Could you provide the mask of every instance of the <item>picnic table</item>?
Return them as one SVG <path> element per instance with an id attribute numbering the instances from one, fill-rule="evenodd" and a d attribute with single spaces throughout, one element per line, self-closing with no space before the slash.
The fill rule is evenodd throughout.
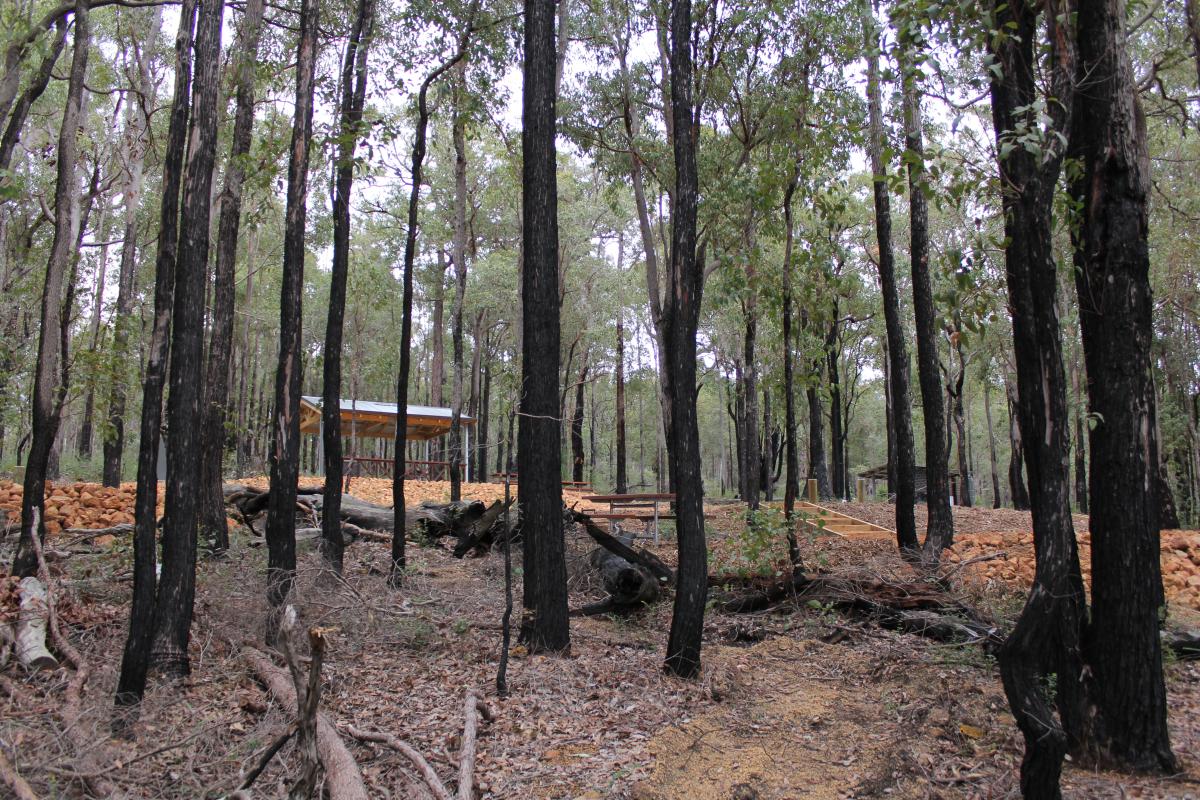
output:
<path id="1" fill-rule="evenodd" d="M 610 510 L 606 513 L 589 514 L 594 518 L 610 520 L 610 524 L 623 520 L 638 520 L 645 521 L 648 535 L 652 532 L 655 544 L 659 544 L 659 520 L 664 519 L 673 519 L 674 515 L 669 513 L 671 504 L 677 499 L 675 493 L 632 493 L 630 494 L 609 494 L 583 496 L 584 500 L 597 503 L 606 503 Z"/>

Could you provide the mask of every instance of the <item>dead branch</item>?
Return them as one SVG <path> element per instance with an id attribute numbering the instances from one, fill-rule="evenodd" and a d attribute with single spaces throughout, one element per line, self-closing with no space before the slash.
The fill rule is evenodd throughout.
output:
<path id="1" fill-rule="evenodd" d="M 478 711 L 481 704 L 481 699 L 476 689 L 472 688 L 467 690 L 464 705 L 464 727 L 460 752 L 459 769 L 458 800 L 473 800 L 473 781 L 476 756 L 476 747 L 478 720 Z"/>
<path id="2" fill-rule="evenodd" d="M 270 745 L 265 749 L 255 766 L 246 776 L 238 788 L 238 793 L 249 789 L 261 774 L 272 759 L 297 731 L 297 727 L 294 722 Z"/>
<path id="3" fill-rule="evenodd" d="M 321 763 L 317 748 L 316 717 L 320 694 L 320 672 L 325 649 L 325 640 L 321 628 L 310 628 L 309 635 L 311 656 L 307 674 L 300 664 L 293 641 L 297 619 L 295 608 L 289 604 L 285 610 L 280 640 L 292 680 L 297 702 L 297 718 L 298 748 L 304 763 L 289 793 L 289 797 L 306 799 L 311 797 L 315 789 Z"/>
<path id="4" fill-rule="evenodd" d="M 317 751 L 326 773 L 326 784 L 331 800 L 367 800 L 367 794 L 359 767 L 338 734 L 336 729 L 324 713 L 316 714 Z M 289 676 L 262 652 L 248 646 L 242 653 L 246 661 L 277 702 L 287 708 L 297 708 L 297 696 Z"/>
<path id="5" fill-rule="evenodd" d="M 39 800 L 38 796 L 27 781 L 18 773 L 0 749 L 0 777 L 13 793 L 16 800 Z"/>
<path id="6" fill-rule="evenodd" d="M 356 739 L 383 744 L 404 755 L 416 769 L 433 795 L 436 800 L 454 800 L 440 778 L 426 760 L 415 748 L 391 734 L 377 731 L 365 731 L 349 725 L 347 732 Z"/>

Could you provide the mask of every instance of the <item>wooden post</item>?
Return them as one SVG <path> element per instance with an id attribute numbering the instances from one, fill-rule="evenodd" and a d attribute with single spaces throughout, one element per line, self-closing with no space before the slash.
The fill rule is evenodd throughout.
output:
<path id="1" fill-rule="evenodd" d="M 866 481 L 863 477 L 856 478 L 856 501 L 861 504 L 865 502 L 866 488 Z"/>
<path id="2" fill-rule="evenodd" d="M 807 491 L 809 502 L 815 504 L 819 501 L 818 483 L 816 479 L 810 479 L 807 480 Z"/>

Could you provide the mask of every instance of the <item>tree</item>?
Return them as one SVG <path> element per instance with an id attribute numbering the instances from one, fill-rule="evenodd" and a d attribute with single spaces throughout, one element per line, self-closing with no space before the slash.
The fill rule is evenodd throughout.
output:
<path id="1" fill-rule="evenodd" d="M 869 148 L 873 176 L 872 183 L 878 253 L 876 264 L 879 275 L 886 329 L 888 395 L 892 412 L 889 418 L 889 491 L 895 494 L 895 521 L 898 545 L 902 553 L 915 554 L 919 547 L 915 524 L 915 461 L 911 414 L 909 359 L 896 280 L 891 232 L 891 211 L 886 169 L 881 92 L 878 64 L 879 36 L 873 15 L 867 7 L 863 16 L 867 23 L 867 74 L 868 78 Z"/>
<path id="2" fill-rule="evenodd" d="M 564 551 L 560 465 L 561 455 L 557 376 L 560 343 L 559 298 L 559 258 L 555 137 L 556 123 L 554 1 L 550 0 L 525 0 L 523 77 L 522 178 L 522 365 L 518 439 L 518 473 L 521 481 L 525 614 L 521 628 L 521 639 L 530 650 L 567 651 L 570 643 Z"/>
<path id="3" fill-rule="evenodd" d="M 407 213 L 407 226 L 402 274 L 402 314 L 397 392 L 397 419 L 394 446 L 393 485 L 393 501 L 394 517 L 389 584 L 398 588 L 406 567 L 405 524 L 406 503 L 405 492 L 407 407 L 411 359 L 413 279 L 417 243 L 422 169 L 427 149 L 427 132 L 430 113 L 427 99 L 430 86 L 464 57 L 473 27 L 478 4 L 476 0 L 472 0 L 467 13 L 464 28 L 459 37 L 456 51 L 427 74 L 420 87 L 417 97 L 417 115 L 411 159 L 411 187 Z M 439 278 L 445 273 L 441 267 L 439 254 Z M 436 391 L 440 392 L 440 379 Z"/>
<path id="4" fill-rule="evenodd" d="M 247 158 L 250 152 L 254 122 L 255 70 L 265 0 L 247 0 L 235 48 L 236 104 L 233 132 L 221 197 L 213 287 L 212 326 L 204 384 L 204 398 L 201 411 L 207 435 L 200 442 L 200 535 L 216 553 L 223 553 L 230 547 L 222 487 L 222 465 L 225 452 L 234 323 L 236 259 Z"/>
<path id="5" fill-rule="evenodd" d="M 375 10 L 374 0 L 359 0 L 354 23 L 342 64 L 338 152 L 334 168 L 334 194 L 333 201 L 334 237 L 329 300 L 323 353 L 322 400 L 322 438 L 325 477 L 322 524 L 323 551 L 329 565 L 339 575 L 342 570 L 344 548 L 341 529 L 341 500 L 343 476 L 342 436 L 340 408 L 342 376 L 341 371 L 345 303 L 349 264 L 351 223 L 350 202 L 354 176 L 355 158 L 362 120 L 367 86 L 368 51 L 373 33 Z"/>
<path id="6" fill-rule="evenodd" d="M 144 42 L 138 42 L 135 35 L 131 44 L 137 72 L 135 93 L 138 102 L 126 104 L 126 180 L 122 190 L 122 200 L 124 207 L 124 223 L 112 339 L 112 357 L 114 368 L 109 389 L 108 406 L 108 422 L 103 441 L 103 484 L 114 488 L 121 482 L 124 445 L 124 430 L 127 396 L 126 380 L 119 367 L 128 356 L 137 269 L 137 212 L 143 189 L 145 160 L 149 137 L 152 111 L 151 46 L 157 41 L 161 22 L 160 12 L 155 8 L 151 13 L 151 23 L 143 34 Z"/>
<path id="7" fill-rule="evenodd" d="M 1177 768 L 1168 735 L 1159 617 L 1164 603 L 1160 562 L 1156 400 L 1151 373 L 1152 313 L 1148 241 L 1149 159 L 1145 124 L 1127 44 L 1124 3 L 1119 0 L 1080 0 L 1077 14 L 1078 58 L 1069 154 L 1079 167 L 1069 175 L 1069 190 L 1078 212 L 1073 235 L 1075 273 L 1090 411 L 1096 421 L 1089 437 L 1093 593 L 1088 658 L 1094 674 L 1094 698 L 1100 717 L 1099 745 L 1106 760 L 1132 770 L 1171 773 Z"/>
<path id="8" fill-rule="evenodd" d="M 24 577 L 37 574 L 37 559 L 33 544 L 34 535 L 42 542 L 45 537 L 45 486 L 51 451 L 58 431 L 67 389 L 66 371 L 68 365 L 63 334 L 63 320 L 70 307 L 64 307 L 64 297 L 70 290 L 63 285 L 77 255 L 79 188 L 77 184 L 78 130 L 81 120 L 90 43 L 89 7 L 87 0 L 75 0 L 73 50 L 66 102 L 58 138 L 53 241 L 47 265 L 41 303 L 41 316 L 32 401 L 32 436 L 23 484 L 20 544 L 13 565 L 13 575 Z"/>
<path id="9" fill-rule="evenodd" d="M 669 375 L 671 420 L 668 454 L 675 480 L 678 550 L 677 586 L 665 661 L 666 670 L 678 676 L 690 678 L 700 674 L 700 654 L 707 589 L 707 555 L 704 526 L 703 495 L 696 401 L 696 334 L 703 289 L 703 263 L 697 252 L 696 224 L 698 201 L 698 178 L 696 166 L 698 131 L 698 113 L 693 103 L 692 9 L 690 0 L 671 0 L 669 37 L 670 113 L 674 133 L 673 146 L 675 173 L 674 205 L 671 220 L 671 253 L 666 296 L 663 307 L 667 359 L 664 366 Z"/>
<path id="10" fill-rule="evenodd" d="M 173 299 L 167 427 L 165 512 L 161 529 L 162 567 L 155 602 L 155 634 L 151 649 L 151 665 L 170 677 L 185 677 L 190 671 L 188 648 L 193 610 L 197 545 L 199 461 L 196 457 L 204 427 L 200 416 L 205 296 L 210 232 L 210 198 L 216 147 L 223 0 L 201 3 L 195 35 L 192 107 L 180 206 L 179 249 Z"/>
<path id="11" fill-rule="evenodd" d="M 1029 477 L 1029 502 L 1033 518 L 1035 553 L 1035 582 L 1018 622 L 998 654 L 1005 691 L 1026 743 L 1020 781 L 1025 797 L 1057 797 L 1061 762 L 1068 749 L 1077 748 L 1087 738 L 1082 653 L 1086 606 L 1070 507 L 1068 410 L 1058 309 L 1058 273 L 1053 249 L 1052 208 L 1066 137 L 1077 123 L 1064 105 L 1053 104 L 1045 122 L 1037 117 L 1038 8 L 995 1 L 987 24 L 994 128 L 996 137 L 1006 237 L 1005 260 L 1017 379 L 1015 408 Z M 1052 96 L 1064 97 L 1069 90 L 1072 53 L 1058 19 L 1064 8 L 1052 2 L 1044 13 L 1051 53 Z M 1057 676 L 1052 696 L 1044 688 L 1049 675 Z M 1033 130 L 1039 141 L 1021 140 Z"/>
<path id="12" fill-rule="evenodd" d="M 455 291 L 452 309 L 453 370 L 448 458 L 451 502 L 461 500 L 462 465 L 464 461 L 461 420 L 463 401 L 464 365 L 463 314 L 467 275 L 467 211 L 466 110 L 466 61 L 462 59 L 457 66 L 458 73 L 452 91 L 452 118 L 451 122 L 454 156 L 454 199 L 452 255 L 455 283 Z"/>
<path id="13" fill-rule="evenodd" d="M 928 563 L 936 564 L 942 551 L 953 544 L 953 519 L 949 499 L 948 461 L 945 415 L 939 363 L 936 316 L 929 265 L 927 180 L 924 154 L 918 56 L 921 23 L 906 12 L 898 21 L 898 54 L 904 122 L 905 146 L 910 204 L 910 261 L 916 333 L 918 374 L 921 391 L 925 433 L 927 529 L 922 558 Z"/>
<path id="14" fill-rule="evenodd" d="M 301 377 L 301 313 L 307 205 L 309 151 L 311 143 L 319 0 L 302 0 L 297 55 L 295 106 L 289 158 L 283 268 L 281 285 L 278 365 L 276 369 L 273 419 L 271 424 L 270 489 L 266 534 L 268 550 L 267 597 L 270 608 L 266 630 L 267 643 L 273 644 L 277 636 L 282 614 L 294 582 L 296 563 L 295 536 L 295 511 L 300 454 L 299 412 Z"/>
<path id="15" fill-rule="evenodd" d="M 129 629 L 125 644 L 115 700 L 118 709 L 136 706 L 144 696 L 152 639 L 155 634 L 155 616 L 157 544 L 157 470 L 162 412 L 162 396 L 165 381 L 178 249 L 178 219 L 180 186 L 182 182 L 184 149 L 191 103 L 193 29 L 198 2 L 185 0 L 180 11 L 180 21 L 176 37 L 175 81 L 165 150 L 163 156 L 159 240 L 155 266 L 154 316 L 144 376 L 137 472 L 133 566 L 133 588 Z"/>

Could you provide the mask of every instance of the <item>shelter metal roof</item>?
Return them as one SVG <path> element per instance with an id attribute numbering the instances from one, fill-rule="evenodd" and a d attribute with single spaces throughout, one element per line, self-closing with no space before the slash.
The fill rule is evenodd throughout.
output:
<path id="1" fill-rule="evenodd" d="M 340 398 L 343 433 L 360 438 L 395 438 L 398 404 L 374 401 Z M 452 409 L 419 405 L 407 405 L 407 439 L 412 440 L 427 440 L 447 434 L 450 429 Z M 301 432 L 314 434 L 320 431 L 322 399 L 316 396 L 302 396 L 301 401 Z M 464 413 L 460 418 L 463 426 L 475 425 L 476 420 Z"/>

